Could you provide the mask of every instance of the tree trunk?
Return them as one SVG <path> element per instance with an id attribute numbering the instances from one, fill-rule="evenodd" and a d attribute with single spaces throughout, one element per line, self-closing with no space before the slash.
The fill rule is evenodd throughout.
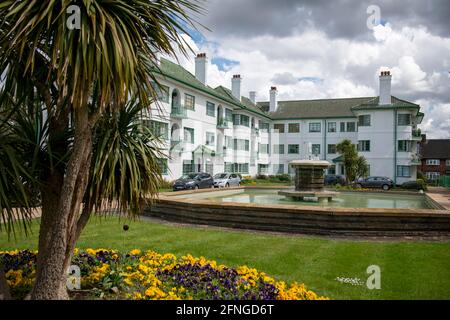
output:
<path id="1" fill-rule="evenodd" d="M 75 119 L 75 134 L 73 150 L 69 160 L 58 198 L 56 194 L 47 196 L 46 201 L 42 203 L 42 222 L 40 233 L 36 281 L 31 295 L 31 299 L 67 299 L 68 295 L 66 287 L 67 269 L 70 263 L 74 246 L 77 240 L 74 236 L 73 225 L 77 223 L 81 211 L 82 203 L 88 182 L 92 149 L 92 129 L 89 124 L 87 108 L 80 108 L 74 111 Z"/>
<path id="2" fill-rule="evenodd" d="M 6 280 L 4 267 L 3 264 L 0 263 L 0 300 L 10 300 L 11 298 L 11 297 L 8 284 Z"/>

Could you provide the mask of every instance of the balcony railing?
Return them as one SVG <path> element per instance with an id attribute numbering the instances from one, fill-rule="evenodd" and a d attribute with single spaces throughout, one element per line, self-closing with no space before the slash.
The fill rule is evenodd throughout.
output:
<path id="1" fill-rule="evenodd" d="M 413 155 L 411 158 L 411 165 L 421 165 L 421 159 L 419 155 Z"/>
<path id="2" fill-rule="evenodd" d="M 218 119 L 217 124 L 217 128 L 220 129 L 225 129 L 229 128 L 228 123 L 225 119 L 221 118 L 223 119 Z"/>
<path id="3" fill-rule="evenodd" d="M 179 104 L 173 104 L 171 108 L 171 112 L 170 116 L 173 118 L 179 119 L 183 119 L 187 118 L 187 113 L 186 109 L 183 105 Z"/>
<path id="4" fill-rule="evenodd" d="M 420 140 L 422 139 L 421 130 L 419 129 L 413 129 L 412 132 L 412 140 Z"/>

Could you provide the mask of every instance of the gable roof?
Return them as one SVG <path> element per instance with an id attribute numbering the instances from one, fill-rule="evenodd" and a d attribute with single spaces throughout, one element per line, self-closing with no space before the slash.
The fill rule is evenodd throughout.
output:
<path id="1" fill-rule="evenodd" d="M 423 159 L 450 159 L 450 139 L 428 139 L 425 141 L 420 143 L 420 154 Z"/>
<path id="2" fill-rule="evenodd" d="M 243 97 L 242 101 L 240 101 L 233 96 L 230 89 L 220 86 L 214 89 L 211 87 L 202 83 L 190 72 L 181 66 L 164 58 L 161 58 L 159 68 L 154 67 L 153 70 L 164 77 L 174 80 L 190 87 L 196 89 L 236 107 L 248 110 L 268 118 L 268 115 L 255 105 L 247 98 Z"/>
<path id="3" fill-rule="evenodd" d="M 340 98 L 334 99 L 299 100 L 289 101 L 278 101 L 278 109 L 274 112 L 269 112 L 270 117 L 275 120 L 296 119 L 334 118 L 348 118 L 355 117 L 353 111 L 358 110 L 383 108 L 387 107 L 392 108 L 398 107 L 413 108 L 421 108 L 417 105 L 393 96 L 392 97 L 392 104 L 388 106 L 382 106 L 378 105 L 379 97 Z M 262 110 L 269 110 L 269 102 L 260 102 L 258 104 Z"/>

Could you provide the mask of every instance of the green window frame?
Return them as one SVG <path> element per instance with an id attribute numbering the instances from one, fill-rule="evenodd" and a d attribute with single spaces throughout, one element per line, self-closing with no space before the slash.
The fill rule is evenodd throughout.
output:
<path id="1" fill-rule="evenodd" d="M 358 142 L 358 146 L 357 150 L 360 152 L 370 152 L 371 148 L 371 141 L 369 140 L 361 140 L 359 141 Z"/>
<path id="2" fill-rule="evenodd" d="M 225 111 L 225 120 L 228 122 L 233 122 L 233 114 L 231 109 L 226 108 Z"/>
<path id="3" fill-rule="evenodd" d="M 356 132 L 356 123 L 354 122 L 347 122 L 346 125 L 346 131 L 349 132 Z"/>
<path id="4" fill-rule="evenodd" d="M 260 120 L 259 121 L 259 131 L 262 132 L 268 132 L 270 127 L 270 124 L 266 122 L 264 122 Z"/>
<path id="5" fill-rule="evenodd" d="M 184 128 L 184 141 L 188 143 L 194 144 L 195 142 L 195 130 L 193 128 L 185 127 Z"/>
<path id="6" fill-rule="evenodd" d="M 312 154 L 315 155 L 320 155 L 321 151 L 321 145 L 319 144 L 312 144 Z"/>
<path id="7" fill-rule="evenodd" d="M 344 122 L 340 122 L 340 132 L 346 132 L 346 123 Z"/>
<path id="8" fill-rule="evenodd" d="M 160 138 L 158 139 L 168 140 L 169 138 L 168 124 L 167 123 L 151 120 L 149 121 L 150 129 L 156 137 Z"/>
<path id="9" fill-rule="evenodd" d="M 299 133 L 300 131 L 300 123 L 289 123 L 288 126 L 288 133 Z"/>
<path id="10" fill-rule="evenodd" d="M 358 126 L 361 127 L 371 126 L 371 115 L 362 115 L 358 116 Z"/>
<path id="11" fill-rule="evenodd" d="M 258 174 L 268 174 L 269 172 L 269 165 L 267 164 L 258 164 Z"/>
<path id="12" fill-rule="evenodd" d="M 411 177 L 411 166 L 401 165 L 397 165 L 397 177 Z"/>
<path id="13" fill-rule="evenodd" d="M 234 139 L 234 150 L 243 151 L 249 151 L 249 148 L 250 144 L 249 140 L 241 139 Z"/>
<path id="14" fill-rule="evenodd" d="M 329 133 L 333 133 L 337 132 L 337 126 L 336 122 L 328 122 L 328 131 Z"/>
<path id="15" fill-rule="evenodd" d="M 299 145 L 297 144 L 289 144 L 288 147 L 288 154 L 299 154 Z"/>
<path id="16" fill-rule="evenodd" d="M 398 140 L 398 152 L 411 152 L 411 141 L 407 140 Z"/>
<path id="17" fill-rule="evenodd" d="M 215 104 L 210 102 L 206 102 L 206 113 L 208 116 L 215 117 Z"/>
<path id="18" fill-rule="evenodd" d="M 336 144 L 328 144 L 327 149 L 327 153 L 330 154 L 336 154 L 337 152 L 336 148 Z"/>
<path id="19" fill-rule="evenodd" d="M 195 96 L 185 93 L 185 97 L 184 104 L 185 108 L 189 110 L 195 110 Z"/>
<path id="20" fill-rule="evenodd" d="M 397 115 L 397 120 L 398 126 L 407 126 L 411 125 L 411 114 L 402 114 L 402 113 Z"/>
<path id="21" fill-rule="evenodd" d="M 313 122 L 309 123 L 309 132 L 314 133 L 320 133 L 321 131 L 321 123 L 319 122 Z"/>
<path id="22" fill-rule="evenodd" d="M 182 173 L 185 174 L 193 173 L 195 170 L 194 165 L 194 161 L 192 160 L 184 160 L 183 163 Z"/>
<path id="23" fill-rule="evenodd" d="M 156 96 L 159 101 L 168 103 L 169 101 L 169 95 L 170 89 L 168 86 L 157 83 L 153 81 L 152 80 L 151 84 L 155 92 Z"/>
<path id="24" fill-rule="evenodd" d="M 282 124 L 274 124 L 273 128 L 275 129 L 273 130 L 278 130 L 278 133 L 284 133 L 285 131 L 285 125 L 284 123 Z"/>
<path id="25" fill-rule="evenodd" d="M 211 132 L 206 132 L 206 145 L 209 146 L 214 146 L 215 144 L 215 134 Z"/>

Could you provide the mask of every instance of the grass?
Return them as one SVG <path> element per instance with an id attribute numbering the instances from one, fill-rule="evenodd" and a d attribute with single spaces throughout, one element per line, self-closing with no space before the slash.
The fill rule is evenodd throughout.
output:
<path id="1" fill-rule="evenodd" d="M 144 250 L 151 249 L 162 253 L 169 252 L 179 255 L 190 253 L 196 256 L 204 256 L 230 266 L 247 265 L 266 272 L 279 279 L 302 282 L 317 293 L 335 299 L 450 299 L 450 243 L 428 242 L 392 242 L 336 240 L 319 238 L 233 231 L 196 227 L 183 227 L 144 221 L 124 221 L 115 217 L 101 218 L 92 218 L 78 242 L 78 248 L 113 248 L 121 250 L 130 250 L 136 248 Z M 27 237 L 18 233 L 16 240 L 8 240 L 4 232 L 0 233 L 0 250 L 25 249 L 35 249 L 37 244 L 38 219 L 32 225 L 32 235 Z M 370 290 L 365 286 L 354 286 L 337 282 L 335 277 L 359 278 L 365 282 L 367 278 L 366 267 L 374 264 L 381 267 L 381 290 Z M 121 229 L 125 222 L 131 227 L 126 233 Z"/>

